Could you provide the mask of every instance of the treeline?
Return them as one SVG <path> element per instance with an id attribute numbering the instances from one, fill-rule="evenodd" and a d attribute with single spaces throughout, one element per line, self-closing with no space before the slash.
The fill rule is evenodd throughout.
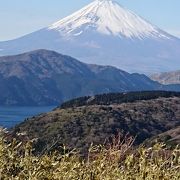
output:
<path id="1" fill-rule="evenodd" d="M 117 93 L 112 93 L 99 95 L 91 96 L 87 96 L 74 99 L 66 102 L 61 105 L 60 108 L 64 108 L 78 107 L 88 105 L 101 105 L 118 104 L 125 103 L 134 102 L 138 100 L 147 100 L 156 99 L 162 97 L 168 98 L 173 96 L 180 97 L 180 93 L 178 92 L 160 91 L 140 91 L 138 92 Z"/>

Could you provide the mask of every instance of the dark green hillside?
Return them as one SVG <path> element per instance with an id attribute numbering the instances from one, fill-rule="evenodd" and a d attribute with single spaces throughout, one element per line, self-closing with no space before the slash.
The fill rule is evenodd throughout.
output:
<path id="1" fill-rule="evenodd" d="M 135 144 L 140 144 L 145 140 L 172 129 L 180 125 L 180 97 L 178 93 L 167 92 L 169 93 L 161 92 L 141 92 L 142 95 L 140 99 L 144 100 L 136 100 L 140 93 L 128 93 L 127 96 L 132 102 L 128 102 L 122 103 L 122 94 L 109 94 L 98 96 L 96 96 L 95 101 L 87 106 L 79 106 L 79 105 L 83 105 L 87 98 L 82 98 L 82 103 L 79 98 L 78 104 L 79 107 L 74 107 L 58 108 L 49 113 L 34 117 L 15 127 L 12 131 L 13 136 L 17 133 L 27 132 L 29 139 L 38 138 L 36 146 L 40 152 L 46 147 L 50 147 L 53 145 L 52 149 L 58 144 L 64 144 L 71 148 L 77 148 L 84 152 L 93 141 L 96 144 L 102 143 L 110 136 L 119 132 L 128 133 L 133 136 L 136 136 Z"/>
<path id="2" fill-rule="evenodd" d="M 130 102 L 134 102 L 138 100 L 147 100 L 156 99 L 162 97 L 169 98 L 167 97 L 172 97 L 177 96 L 175 97 L 180 97 L 180 93 L 178 92 L 157 91 L 140 91 L 138 92 L 120 93 L 114 93 L 106 94 L 91 96 L 82 97 L 68 101 L 62 104 L 60 107 L 63 108 L 75 107 L 87 105 L 102 105 L 117 104 Z"/>

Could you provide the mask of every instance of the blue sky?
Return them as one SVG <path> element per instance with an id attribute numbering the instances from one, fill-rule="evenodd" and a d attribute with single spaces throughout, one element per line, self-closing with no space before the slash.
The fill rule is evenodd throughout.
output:
<path id="1" fill-rule="evenodd" d="M 0 41 L 12 39 L 29 33 L 37 30 L 41 28 L 45 27 L 58 20 L 64 17 L 81 8 L 91 2 L 93 1 L 91 0 L 33 0 L 0 0 Z M 175 35 L 180 37 L 180 0 L 120 0 L 116 0 L 122 5 L 140 15 L 152 23 L 169 32 Z"/>

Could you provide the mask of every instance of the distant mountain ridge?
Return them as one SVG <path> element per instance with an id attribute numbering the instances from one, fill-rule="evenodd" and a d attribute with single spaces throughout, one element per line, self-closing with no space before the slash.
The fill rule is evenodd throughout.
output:
<path id="1" fill-rule="evenodd" d="M 154 74 L 149 77 L 153 80 L 156 81 L 157 81 L 162 84 L 167 84 L 165 85 L 170 84 L 180 84 L 180 70 L 177 71 L 169 72 L 167 72 Z"/>
<path id="2" fill-rule="evenodd" d="M 131 11 L 123 7 L 116 2 L 111 0 L 95 0 L 85 7 L 69 16 L 58 21 L 49 26 L 37 31 L 14 40 L 0 42 L 0 55 L 12 55 L 38 49 L 47 49 L 56 51 L 60 53 L 67 54 L 78 59 L 83 62 L 87 63 L 105 65 L 111 65 L 132 73 L 136 72 L 146 74 L 153 74 L 159 72 L 173 71 L 180 67 L 180 39 L 171 35 L 145 20 Z"/>
<path id="3" fill-rule="evenodd" d="M 147 76 L 140 74 L 130 74 L 126 72 L 110 66 L 102 66 L 85 64 L 69 56 L 59 54 L 53 51 L 41 50 L 34 51 L 14 56 L 8 56 L 0 57 L 0 105 L 56 105 L 65 101 L 76 97 L 92 95 L 105 93 L 116 92 L 138 91 L 145 90 L 171 90 L 180 91 L 180 86 L 176 85 L 165 86 L 151 80 Z"/>

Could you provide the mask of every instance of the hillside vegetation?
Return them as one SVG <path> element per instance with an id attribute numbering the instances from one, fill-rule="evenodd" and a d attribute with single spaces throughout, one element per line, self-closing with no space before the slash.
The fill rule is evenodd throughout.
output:
<path id="1" fill-rule="evenodd" d="M 129 103 L 134 102 L 138 100 L 150 100 L 159 98 L 164 97 L 164 98 L 173 97 L 180 97 L 180 93 L 178 92 L 159 91 L 138 91 L 140 92 L 135 92 L 117 93 L 111 93 L 99 95 L 82 97 L 74 99 L 73 99 L 62 104 L 61 104 L 60 108 L 64 108 L 75 107 L 91 105 L 107 105 L 114 104 Z"/>
<path id="2" fill-rule="evenodd" d="M 11 132 L 11 136 L 14 136 L 18 133 L 25 133 L 29 139 L 39 138 L 35 144 L 37 152 L 42 152 L 47 149 L 53 150 L 59 145 L 65 144 L 69 150 L 75 148 L 86 154 L 88 148 L 92 142 L 97 145 L 104 143 L 107 138 L 120 132 L 124 134 L 128 133 L 132 136 L 136 137 L 135 145 L 139 145 L 148 139 L 180 126 L 180 100 L 179 93 L 163 92 L 141 92 L 142 97 L 138 101 L 139 92 L 128 95 L 131 102 L 124 102 L 123 98 L 123 94 L 109 94 L 88 98 L 77 99 L 62 105 L 62 108 L 56 108 L 54 111 L 34 117 L 16 126 Z"/>
<path id="3" fill-rule="evenodd" d="M 167 146 L 171 148 L 177 146 L 175 145 L 180 145 L 180 126 L 179 126 L 175 128 L 167 131 L 163 133 L 157 135 L 151 138 L 146 141 L 145 142 L 146 145 L 151 146 L 156 143 L 159 142 L 160 142 L 166 143 Z"/>

